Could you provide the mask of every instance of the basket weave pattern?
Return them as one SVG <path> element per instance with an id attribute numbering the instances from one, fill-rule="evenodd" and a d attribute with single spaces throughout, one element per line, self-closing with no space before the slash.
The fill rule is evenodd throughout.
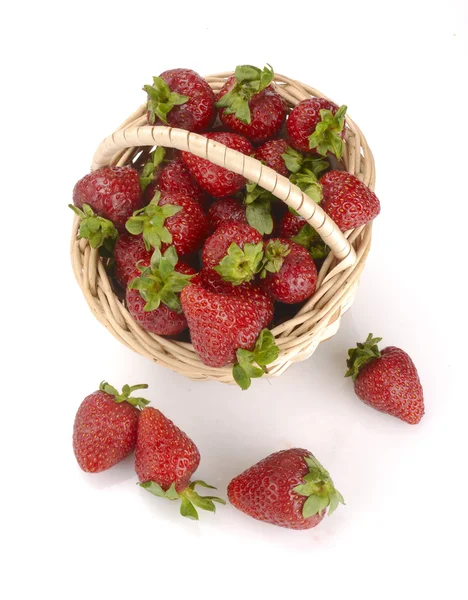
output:
<path id="1" fill-rule="evenodd" d="M 111 165 L 143 165 L 152 147 L 161 145 L 191 152 L 256 182 L 292 207 L 314 227 L 331 250 L 319 273 L 316 292 L 293 318 L 271 329 L 280 351 L 277 361 L 268 366 L 267 377 L 280 375 L 292 364 L 310 357 L 320 342 L 334 335 L 338 329 L 342 315 L 351 306 L 370 247 L 372 223 L 343 234 L 319 206 L 288 180 L 256 160 L 199 135 L 168 127 L 152 127 L 147 125 L 145 103 L 123 123 L 114 134 L 103 141 L 95 153 L 91 170 Z M 79 218 L 75 216 L 72 233 L 71 250 L 72 263 L 75 276 L 94 315 L 116 338 L 128 347 L 155 362 L 194 380 L 214 380 L 226 383 L 233 383 L 231 367 L 217 368 L 208 367 L 201 362 L 191 344 L 172 340 L 144 331 L 133 319 L 122 302 L 115 294 L 98 252 L 90 247 L 88 240 L 77 238 Z M 362 133 L 347 115 L 342 164 L 346 170 L 355 175 L 373 190 L 375 183 L 375 172 L 373 156 Z M 275 87 L 290 107 L 311 96 L 326 97 L 306 84 L 275 74 Z M 218 91 L 232 72 L 206 77 L 214 92 Z"/>

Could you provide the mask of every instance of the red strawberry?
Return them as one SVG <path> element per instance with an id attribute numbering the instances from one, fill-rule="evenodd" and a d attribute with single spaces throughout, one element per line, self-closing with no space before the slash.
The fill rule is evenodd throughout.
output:
<path id="1" fill-rule="evenodd" d="M 153 85 L 146 85 L 142 88 L 148 93 L 147 116 L 149 125 L 157 125 L 166 124 L 172 127 L 177 127 L 191 131 L 199 132 L 208 130 L 214 122 L 216 115 L 214 103 L 215 99 L 214 94 L 210 86 L 202 77 L 192 70 L 179 68 L 165 71 L 158 77 L 153 77 Z"/>
<path id="2" fill-rule="evenodd" d="M 181 293 L 181 302 L 189 327 L 193 346 L 203 362 L 207 365 L 214 367 L 222 367 L 235 361 L 237 349 L 253 350 L 260 333 L 271 322 L 273 315 L 273 303 L 262 291 L 254 287 L 240 289 L 230 294 L 213 293 L 198 284 L 191 284 L 183 289 Z"/>
<path id="3" fill-rule="evenodd" d="M 133 398 L 129 396 L 135 390 L 148 388 L 146 384 L 131 386 L 125 385 L 121 394 L 106 382 L 101 382 L 99 390 L 86 397 L 78 409 L 75 419 L 73 433 L 73 449 L 79 465 L 84 471 L 95 473 L 109 469 L 134 451 L 136 443 L 138 422 L 141 408 L 149 402 L 143 398 Z"/>
<path id="4" fill-rule="evenodd" d="M 353 377 L 355 393 L 365 403 L 382 412 L 395 416 L 408 423 L 413 424 L 419 423 L 424 413 L 424 404 L 423 391 L 415 365 L 407 353 L 396 347 L 389 346 L 379 352 L 378 345 L 382 338 L 374 338 L 370 333 L 365 342 L 357 344 L 357 348 L 349 349 L 349 357 L 347 361 L 348 370 L 346 376 Z"/>
<path id="5" fill-rule="evenodd" d="M 236 284 L 252 280 L 262 257 L 262 237 L 258 231 L 246 224 L 228 222 L 220 226 L 206 241 L 203 249 L 202 260 L 205 267 L 215 269 L 224 280 Z"/>
<path id="6" fill-rule="evenodd" d="M 171 192 L 180 193 L 190 197 L 198 202 L 205 211 L 209 208 L 209 197 L 201 188 L 195 180 L 182 160 L 181 153 L 177 151 L 173 151 L 171 155 L 167 156 L 164 147 L 158 147 L 155 151 L 145 166 L 140 177 L 140 182 L 144 195 L 144 203 L 147 204 L 152 200 L 157 189 L 163 192 Z"/>
<path id="7" fill-rule="evenodd" d="M 137 171 L 130 166 L 108 167 L 91 172 L 76 183 L 73 192 L 73 204 L 81 210 L 85 204 L 89 206 L 100 216 L 111 221 L 117 229 L 123 230 L 127 219 L 138 209 L 142 206 L 142 196 Z"/>
<path id="8" fill-rule="evenodd" d="M 343 150 L 342 140 L 344 136 L 346 106 L 339 107 L 332 102 L 322 98 L 311 98 L 302 101 L 294 107 L 287 121 L 287 132 L 291 146 L 300 152 L 309 153 L 317 153 L 325 156 L 329 152 L 333 154 L 340 160 Z"/>
<path id="9" fill-rule="evenodd" d="M 136 212 L 128 221 L 126 225 L 127 230 L 134 235 L 143 234 L 143 238 L 146 248 L 157 247 L 164 250 L 172 243 L 180 256 L 189 254 L 199 249 L 208 233 L 208 223 L 206 215 L 196 201 L 185 195 L 176 193 L 161 193 L 157 191 L 152 201 L 145 207 Z"/>
<path id="10" fill-rule="evenodd" d="M 254 156 L 261 161 L 267 166 L 273 169 L 283 176 L 288 177 L 290 173 L 287 167 L 284 159 L 282 155 L 286 153 L 289 147 L 287 141 L 282 139 L 272 140 L 265 143 L 256 149 Z"/>
<path id="11" fill-rule="evenodd" d="M 261 288 L 276 301 L 288 304 L 293 304 L 301 302 L 307 299 L 315 292 L 317 279 L 317 270 L 315 264 L 306 248 L 290 240 L 284 239 L 270 239 L 266 245 L 261 278 Z"/>
<path id="12" fill-rule="evenodd" d="M 220 119 L 224 125 L 235 132 L 243 135 L 256 144 L 260 143 L 277 136 L 285 120 L 287 111 L 286 103 L 270 84 L 274 76 L 273 68 L 264 67 L 263 71 L 255 67 L 246 65 L 236 67 L 235 75 L 229 78 L 218 94 L 216 105 L 219 110 Z"/>
<path id="13" fill-rule="evenodd" d="M 355 176 L 343 171 L 331 171 L 323 175 L 320 180 L 323 198 L 321 202 L 321 207 L 333 220 L 342 232 L 347 231 L 365 224 L 375 218 L 380 212 L 380 203 L 375 193 Z"/>
<path id="14" fill-rule="evenodd" d="M 173 500 L 181 498 L 181 514 L 190 518 L 199 519 L 195 506 L 215 512 L 214 500 L 225 505 L 224 500 L 213 497 L 200 497 L 194 490 L 196 484 L 215 489 L 201 481 L 189 482 L 192 475 L 199 466 L 200 456 L 198 449 L 192 440 L 170 420 L 155 408 L 147 407 L 142 412 L 139 420 L 135 462 L 135 470 L 143 488 L 157 496 L 164 497 Z"/>
<path id="15" fill-rule="evenodd" d="M 211 206 L 208 212 L 208 219 L 211 231 L 215 230 L 223 224 L 230 222 L 247 224 L 246 213 L 246 208 L 241 201 L 231 197 L 217 199 Z"/>
<path id="16" fill-rule="evenodd" d="M 277 452 L 265 458 L 233 479 L 228 486 L 228 496 L 230 501 L 236 508 L 255 519 L 279 526 L 298 530 L 309 529 L 319 524 L 325 515 L 327 507 L 329 516 L 344 500 L 340 493 L 336 490 L 329 474 L 309 451 L 297 448 Z"/>
<path id="17" fill-rule="evenodd" d="M 136 265 L 139 261 L 146 266 L 150 264 L 153 249 L 147 250 L 144 243 L 142 235 L 135 236 L 128 233 L 123 233 L 118 238 L 114 249 L 115 269 L 115 276 L 121 287 L 125 289 L 129 281 L 135 276 Z"/>
<path id="18" fill-rule="evenodd" d="M 128 310 L 137 323 L 145 330 L 160 335 L 176 335 L 187 328 L 187 322 L 182 310 L 178 294 L 189 281 L 191 275 L 195 274 L 195 270 L 183 263 L 179 262 L 175 249 L 171 245 L 162 256 L 160 250 L 156 248 L 151 258 L 151 265 L 139 265 L 133 274 L 133 279 L 129 282 L 126 293 L 126 302 Z"/>
<path id="19" fill-rule="evenodd" d="M 183 152 L 182 157 L 185 163 L 201 187 L 211 195 L 217 198 L 232 195 L 244 187 L 246 182 L 245 178 L 230 171 L 222 167 L 215 165 L 206 159 L 199 158 L 188 152 Z M 253 148 L 247 139 L 239 135 L 232 133 L 215 132 L 204 135 L 208 138 L 246 155 L 253 155 Z"/>

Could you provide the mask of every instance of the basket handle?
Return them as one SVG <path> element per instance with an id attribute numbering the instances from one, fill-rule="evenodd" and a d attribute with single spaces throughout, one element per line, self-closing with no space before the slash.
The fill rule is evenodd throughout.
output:
<path id="1" fill-rule="evenodd" d="M 333 221 L 319 205 L 286 178 L 254 158 L 247 156 L 220 143 L 195 133 L 186 130 L 162 126 L 143 126 L 122 129 L 103 140 L 95 153 L 91 169 L 95 170 L 107 166 L 112 158 L 118 151 L 132 147 L 149 146 L 162 146 L 190 152 L 198 157 L 203 158 L 257 183 L 298 212 L 317 232 L 336 258 L 340 261 L 327 278 L 353 265 L 356 260 L 355 251 L 347 239 Z"/>

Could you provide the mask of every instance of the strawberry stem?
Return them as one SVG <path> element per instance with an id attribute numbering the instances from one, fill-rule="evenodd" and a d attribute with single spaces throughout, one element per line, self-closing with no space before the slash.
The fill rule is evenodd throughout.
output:
<path id="1" fill-rule="evenodd" d="M 303 506 L 302 513 L 305 519 L 317 514 L 321 514 L 328 506 L 328 515 L 331 515 L 340 503 L 345 504 L 343 497 L 339 491 L 335 488 L 329 473 L 311 453 L 309 456 L 305 456 L 304 459 L 309 469 L 308 473 L 303 477 L 304 483 L 297 486 L 292 490 L 296 493 L 307 498 Z"/>
<path id="2" fill-rule="evenodd" d="M 151 263 L 149 267 L 144 267 L 138 264 L 137 267 L 142 274 L 129 282 L 128 288 L 138 290 L 145 302 L 144 311 L 152 311 L 158 309 L 161 302 L 177 313 L 181 313 L 182 309 L 179 297 L 180 292 L 189 282 L 192 276 L 180 273 L 175 270 L 178 260 L 178 256 L 174 247 L 170 246 L 163 255 L 158 248 L 155 249 L 151 258 Z"/>
<path id="3" fill-rule="evenodd" d="M 232 283 L 234 285 L 239 285 L 252 280 L 259 269 L 263 258 L 263 243 L 259 242 L 258 244 L 246 243 L 242 249 L 234 242 L 229 246 L 227 255 L 223 257 L 218 265 L 214 269 L 221 277 L 225 281 Z"/>
<path id="4" fill-rule="evenodd" d="M 216 107 L 224 109 L 224 114 L 235 114 L 237 119 L 246 124 L 251 124 L 251 115 L 249 105 L 250 99 L 257 94 L 270 85 L 274 76 L 274 72 L 272 67 L 268 65 L 262 70 L 256 67 L 249 65 L 236 66 L 235 75 L 236 82 L 231 89 L 216 102 Z"/>
<path id="5" fill-rule="evenodd" d="M 189 97 L 171 91 L 167 83 L 161 77 L 153 77 L 153 85 L 144 85 L 143 89 L 148 95 L 147 107 L 149 115 L 149 120 L 150 124 L 154 124 L 157 118 L 167 124 L 167 116 L 174 106 L 184 104 L 189 101 Z"/>
<path id="6" fill-rule="evenodd" d="M 148 384 L 138 384 L 130 387 L 128 384 L 124 385 L 120 394 L 117 389 L 105 381 L 102 381 L 99 387 L 100 390 L 114 397 L 114 401 L 117 403 L 127 402 L 132 406 L 142 409 L 149 403 L 149 400 L 141 397 L 132 397 L 130 396 L 134 391 L 148 388 Z"/>
<path id="7" fill-rule="evenodd" d="M 165 492 L 159 484 L 153 481 L 144 482 L 138 484 L 144 489 L 156 496 L 165 498 L 171 500 L 181 500 L 180 513 L 183 516 L 195 520 L 199 519 L 197 511 L 195 507 L 212 512 L 216 512 L 215 502 L 226 505 L 226 501 L 221 498 L 213 496 L 200 496 L 195 490 L 196 485 L 211 489 L 217 489 L 201 480 L 197 480 L 190 483 L 185 489 L 180 492 L 176 492 L 175 481 Z"/>
<path id="8" fill-rule="evenodd" d="M 238 362 L 235 363 L 232 371 L 234 379 L 241 389 L 245 390 L 250 387 L 252 378 L 260 378 L 267 371 L 266 366 L 276 360 L 279 354 L 279 350 L 274 337 L 270 330 L 263 328 L 256 342 L 254 350 L 250 351 L 243 349 L 238 349 L 236 355 Z"/>
<path id="9" fill-rule="evenodd" d="M 335 155 L 337 159 L 341 159 L 343 152 L 343 142 L 341 136 L 345 121 L 346 106 L 342 105 L 334 115 L 331 110 L 323 109 L 320 110 L 321 121 L 317 125 L 314 132 L 309 137 L 309 149 L 315 149 L 318 154 L 325 156 L 329 152 Z"/>
<path id="10" fill-rule="evenodd" d="M 82 209 L 70 204 L 69 206 L 80 219 L 79 238 L 88 239 L 92 248 L 105 250 L 101 254 L 108 257 L 112 256 L 115 244 L 118 234 L 117 230 L 111 221 L 95 214 L 91 207 L 87 204 L 83 204 Z"/>
<path id="11" fill-rule="evenodd" d="M 381 356 L 378 346 L 378 344 L 383 338 L 378 337 L 374 338 L 371 332 L 364 343 L 357 343 L 357 347 L 349 350 L 348 353 L 347 365 L 348 369 L 344 377 L 352 377 L 353 381 L 358 377 L 359 373 L 364 366 L 375 359 Z"/>

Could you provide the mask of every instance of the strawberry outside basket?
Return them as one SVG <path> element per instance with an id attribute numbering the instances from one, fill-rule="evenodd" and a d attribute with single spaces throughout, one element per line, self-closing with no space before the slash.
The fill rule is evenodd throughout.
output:
<path id="1" fill-rule="evenodd" d="M 342 316 L 352 304 L 371 244 L 372 222 L 343 234 L 321 207 L 288 180 L 257 160 L 197 134 L 175 128 L 146 125 L 146 103 L 137 110 L 109 137 L 100 144 L 93 158 L 92 171 L 109 165 L 142 164 L 153 147 L 162 146 L 190 152 L 252 180 L 294 209 L 311 224 L 331 250 L 319 273 L 316 292 L 298 312 L 295 317 L 273 328 L 273 333 L 280 351 L 277 360 L 268 366 L 267 377 L 278 376 L 294 363 L 309 358 L 321 342 L 336 334 Z M 146 332 L 136 323 L 127 310 L 124 303 L 114 292 L 105 268 L 97 250 L 92 249 L 87 239 L 78 239 L 79 218 L 75 216 L 72 233 L 71 254 L 74 273 L 89 306 L 96 317 L 116 338 L 128 347 L 158 364 L 198 381 L 214 380 L 225 383 L 234 383 L 231 367 L 213 368 L 203 364 L 190 343 L 176 341 Z M 364 136 L 347 115 L 343 154 L 339 167 L 355 175 L 373 190 L 375 183 L 375 172 L 373 156 Z M 326 97 L 310 86 L 277 74 L 273 84 L 291 108 L 307 97 Z M 228 72 L 205 78 L 216 93 L 233 73 Z"/>

